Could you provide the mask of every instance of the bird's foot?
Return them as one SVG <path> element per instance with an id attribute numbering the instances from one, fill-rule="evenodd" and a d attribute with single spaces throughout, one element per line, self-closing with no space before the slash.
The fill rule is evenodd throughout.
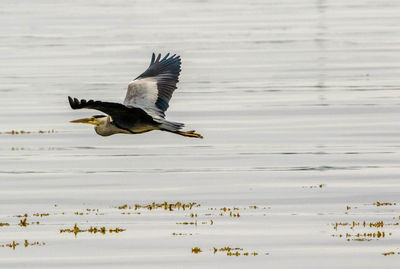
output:
<path id="1" fill-rule="evenodd" d="M 203 137 L 203 136 L 197 133 L 193 130 L 189 131 L 183 132 L 182 131 L 178 131 L 177 134 L 184 136 L 198 138 L 202 139 Z"/>

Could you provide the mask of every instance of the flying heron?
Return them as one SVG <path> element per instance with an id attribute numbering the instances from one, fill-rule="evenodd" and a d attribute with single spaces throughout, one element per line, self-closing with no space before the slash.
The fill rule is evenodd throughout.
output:
<path id="1" fill-rule="evenodd" d="M 202 136 L 194 131 L 181 131 L 184 125 L 183 123 L 168 121 L 165 118 L 165 112 L 169 106 L 169 102 L 176 87 L 181 69 L 181 61 L 180 56 L 173 55 L 169 57 L 169 53 L 161 59 L 161 53 L 157 57 L 153 53 L 150 65 L 146 71 L 128 84 L 127 92 L 123 104 L 111 102 L 106 102 L 90 100 L 89 101 L 68 97 L 70 105 L 72 109 L 82 109 L 82 108 L 98 110 L 108 115 L 96 115 L 88 118 L 71 121 L 73 123 L 84 123 L 94 125 L 95 132 L 99 135 L 104 136 L 108 136 L 119 133 L 128 134 L 139 134 L 154 130 L 158 130 L 165 131 L 188 137 L 203 138 Z"/>

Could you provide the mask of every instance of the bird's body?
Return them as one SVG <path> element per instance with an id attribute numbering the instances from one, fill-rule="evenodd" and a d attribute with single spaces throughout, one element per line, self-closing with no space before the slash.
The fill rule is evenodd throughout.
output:
<path id="1" fill-rule="evenodd" d="M 125 99 L 123 104 L 89 100 L 89 101 L 68 97 L 72 109 L 79 109 L 83 108 L 99 110 L 109 115 L 103 115 L 93 116 L 89 118 L 72 121 L 78 123 L 86 123 L 95 125 L 95 129 L 96 133 L 102 136 L 107 136 L 119 133 L 130 134 L 139 134 L 154 130 L 158 130 L 170 132 L 185 136 L 191 137 L 202 138 L 202 136 L 194 131 L 189 131 L 185 132 L 181 131 L 184 125 L 183 123 L 172 122 L 165 119 L 165 112 L 169 106 L 169 102 L 176 87 L 181 69 L 181 61 L 180 57 L 174 55 L 170 57 L 168 53 L 162 60 L 160 53 L 156 59 L 154 52 L 152 58 L 149 68 L 137 78 L 129 83 Z"/>

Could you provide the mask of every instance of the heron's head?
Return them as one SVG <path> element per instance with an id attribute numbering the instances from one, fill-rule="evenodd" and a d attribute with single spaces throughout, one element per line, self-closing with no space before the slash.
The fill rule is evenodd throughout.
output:
<path id="1" fill-rule="evenodd" d="M 89 124 L 97 126 L 99 126 L 106 123 L 107 121 L 107 116 L 105 115 L 95 115 L 88 118 L 79 119 L 71 121 L 69 122 L 74 123 L 82 123 Z"/>

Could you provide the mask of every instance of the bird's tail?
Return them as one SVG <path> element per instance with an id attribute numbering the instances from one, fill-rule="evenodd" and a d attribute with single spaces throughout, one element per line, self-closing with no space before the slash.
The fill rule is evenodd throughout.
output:
<path id="1" fill-rule="evenodd" d="M 166 131 L 178 134 L 183 136 L 190 137 L 199 138 L 203 138 L 203 136 L 197 133 L 193 130 L 184 132 L 185 131 L 180 131 L 184 126 L 184 124 L 182 123 L 168 121 L 164 120 L 159 126 L 160 130 Z"/>

